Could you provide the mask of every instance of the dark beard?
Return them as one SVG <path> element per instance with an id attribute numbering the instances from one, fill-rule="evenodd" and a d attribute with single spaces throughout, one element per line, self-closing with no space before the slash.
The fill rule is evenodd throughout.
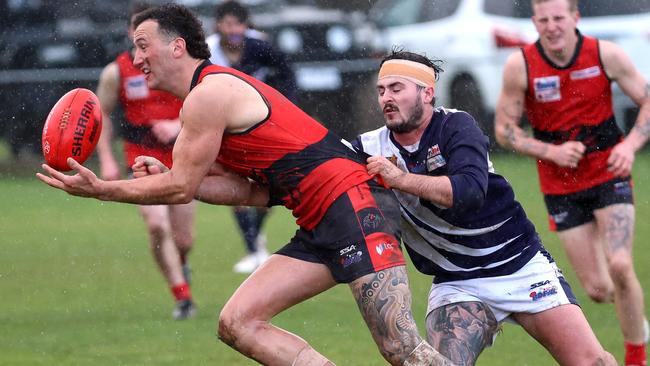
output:
<path id="1" fill-rule="evenodd" d="M 423 115 L 423 103 L 420 97 L 415 105 L 412 114 L 404 123 L 388 126 L 387 124 L 387 128 L 391 131 L 397 133 L 407 133 L 412 131 L 418 128 L 421 123 L 421 119 Z"/>

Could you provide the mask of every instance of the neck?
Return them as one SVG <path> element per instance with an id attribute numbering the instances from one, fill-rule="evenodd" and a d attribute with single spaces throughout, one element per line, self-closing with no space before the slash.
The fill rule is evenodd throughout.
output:
<path id="1" fill-rule="evenodd" d="M 168 91 L 179 98 L 184 99 L 188 95 L 190 91 L 190 87 L 194 73 L 199 66 L 206 60 L 203 59 L 190 59 L 189 61 L 180 66 L 178 70 L 175 70 L 174 74 L 176 75 Z"/>
<path id="2" fill-rule="evenodd" d="M 428 106 L 430 107 L 425 108 L 422 118 L 418 127 L 410 132 L 400 133 L 391 132 L 396 141 L 401 145 L 404 146 L 412 145 L 419 142 L 426 129 L 431 122 L 433 111 L 432 106 Z"/>

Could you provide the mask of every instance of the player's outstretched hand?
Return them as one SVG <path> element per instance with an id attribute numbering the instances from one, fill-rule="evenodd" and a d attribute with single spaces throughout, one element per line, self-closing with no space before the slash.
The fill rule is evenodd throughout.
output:
<path id="1" fill-rule="evenodd" d="M 94 197 L 99 198 L 101 191 L 101 185 L 102 181 L 90 170 L 71 158 L 67 158 L 67 162 L 70 168 L 78 173 L 74 175 L 67 175 L 53 168 L 46 164 L 42 164 L 42 168 L 49 174 L 45 175 L 37 172 L 36 176 L 45 183 L 55 188 L 60 189 L 72 195 L 84 197 Z"/>
<path id="2" fill-rule="evenodd" d="M 153 157 L 147 156 L 137 156 L 135 161 L 131 168 L 133 172 L 134 177 L 138 178 L 150 175 L 159 174 L 165 172 L 169 170 L 164 164 L 157 159 Z"/>

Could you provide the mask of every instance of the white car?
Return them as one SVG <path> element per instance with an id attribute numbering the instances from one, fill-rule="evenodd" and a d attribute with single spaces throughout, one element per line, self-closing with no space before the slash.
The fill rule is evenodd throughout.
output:
<path id="1" fill-rule="evenodd" d="M 513 1 L 499 0 L 379 0 L 369 12 L 370 21 L 377 27 L 374 48 L 388 50 L 396 46 L 412 52 L 424 53 L 430 58 L 443 60 L 443 70 L 436 88 L 437 104 L 465 110 L 474 115 L 485 132 L 493 137 L 493 119 L 495 106 L 501 89 L 503 66 L 508 55 L 520 47 L 537 39 L 537 34 L 530 18 L 532 12 L 530 0 Z M 611 40 L 622 45 L 628 52 L 637 66 L 648 76 L 650 37 L 650 0 L 589 0 L 580 2 L 581 19 L 577 27 L 585 34 Z M 627 109 L 634 105 L 615 88 L 617 118 L 622 119 Z"/>

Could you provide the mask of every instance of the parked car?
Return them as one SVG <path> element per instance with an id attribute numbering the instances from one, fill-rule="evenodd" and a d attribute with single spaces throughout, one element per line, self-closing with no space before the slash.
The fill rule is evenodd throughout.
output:
<path id="1" fill-rule="evenodd" d="M 23 150 L 40 153 L 40 144 L 42 127 L 49 110 L 64 93 L 75 87 L 94 89 L 102 67 L 116 56 L 122 49 L 127 49 L 126 25 L 124 10 L 128 4 L 127 0 L 109 2 L 94 0 L 82 0 L 71 3 L 53 0 L 45 2 L 37 1 L 8 1 L 3 3 L 0 27 L 0 104 L 0 135 L 9 141 L 12 152 L 16 154 Z"/>
<path id="2" fill-rule="evenodd" d="M 368 76 L 377 65 L 377 61 L 369 57 L 369 49 L 356 38 L 356 28 L 363 23 L 363 15 L 359 12 L 348 13 L 341 10 L 318 7 L 315 0 L 239 0 L 250 10 L 252 26 L 268 35 L 270 43 L 287 55 L 295 73 L 298 90 L 297 104 L 307 112 L 343 137 L 352 137 L 361 131 L 366 109 L 359 106 L 368 104 L 366 100 L 360 98 L 361 88 L 368 88 Z M 208 35 L 214 31 L 214 8 L 224 0 L 176 0 L 188 5 L 199 14 Z"/>
<path id="3" fill-rule="evenodd" d="M 465 110 L 474 115 L 485 132 L 492 137 L 494 109 L 501 89 L 503 66 L 507 57 L 518 48 L 537 39 L 537 34 L 530 19 L 532 12 L 530 1 L 476 0 L 379 0 L 370 11 L 369 18 L 376 30 L 376 37 L 373 43 L 376 49 L 389 49 L 394 46 L 400 46 L 409 51 L 422 52 L 432 58 L 444 60 L 443 69 L 437 88 L 438 103 Z M 650 0 L 591 0 L 579 2 L 581 17 L 578 26 L 583 33 L 619 43 L 630 55 L 637 66 L 650 78 L 650 60 L 647 56 L 650 45 Z M 633 105 L 615 86 L 616 115 L 623 126 L 629 126 Z"/>

